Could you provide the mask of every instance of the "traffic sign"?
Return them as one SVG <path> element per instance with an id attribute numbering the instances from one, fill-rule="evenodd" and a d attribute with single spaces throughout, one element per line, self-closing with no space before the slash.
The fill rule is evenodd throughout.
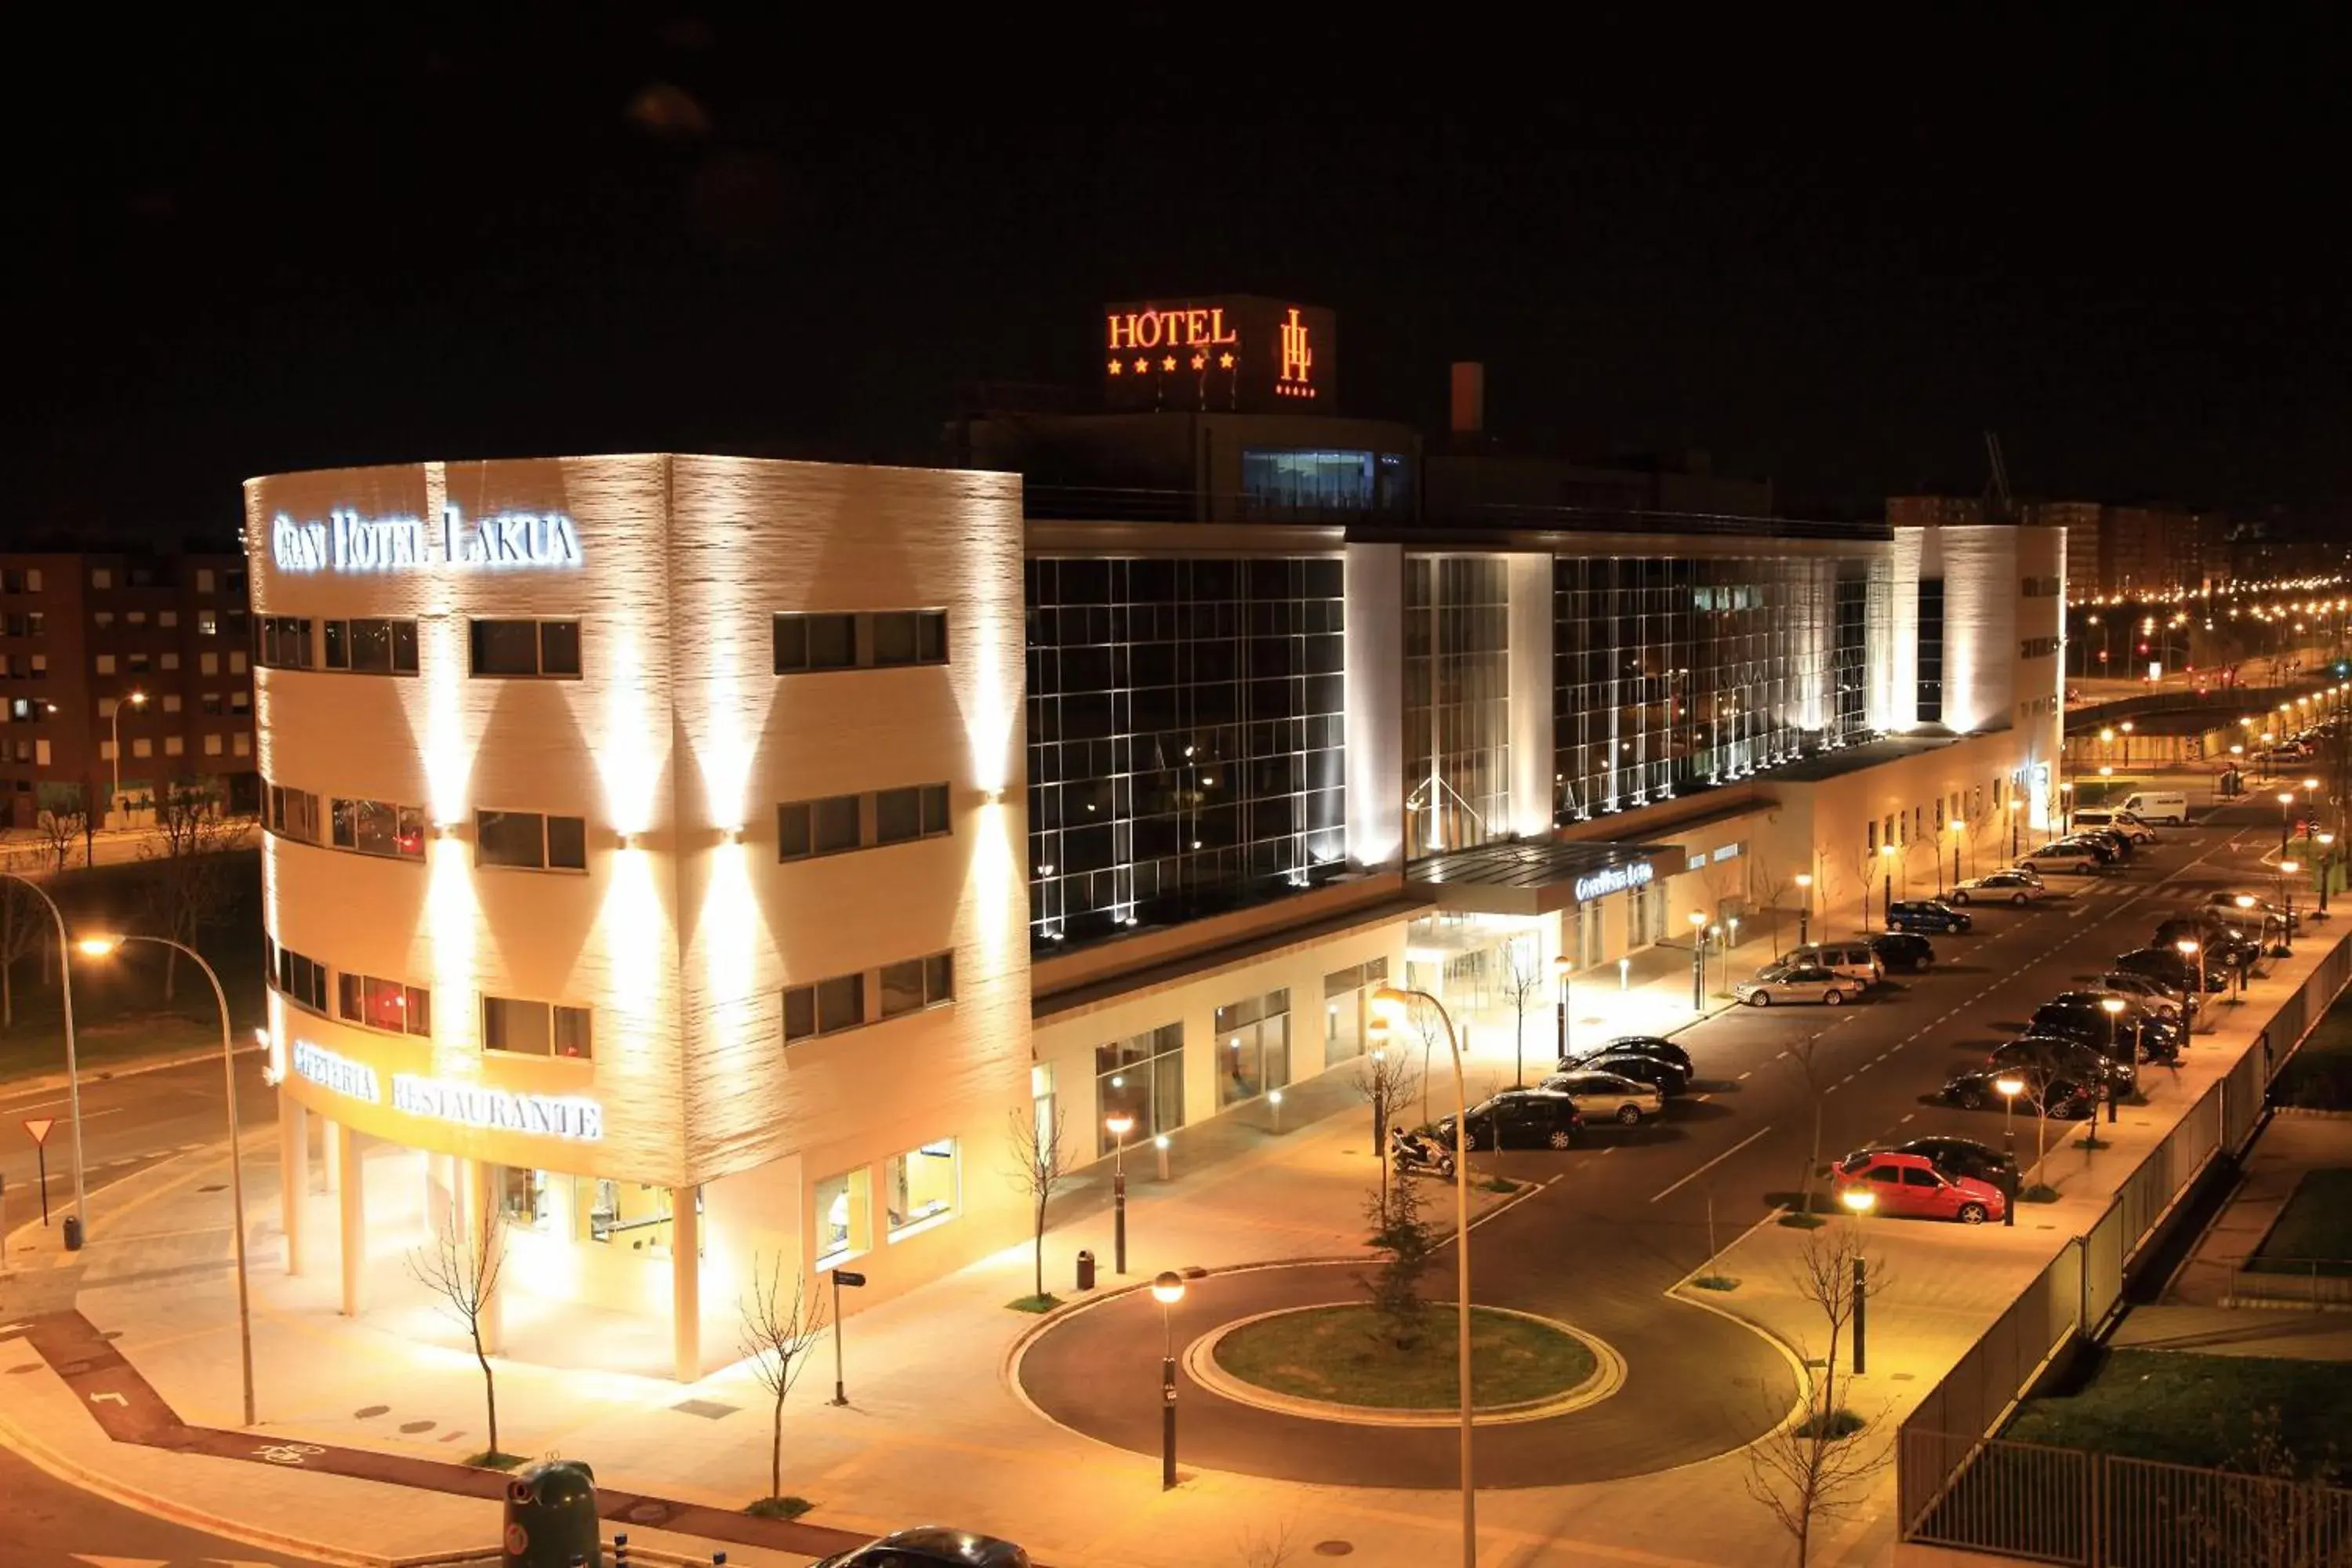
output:
<path id="1" fill-rule="evenodd" d="M 55 1119 L 25 1119 L 23 1125 L 37 1146 L 44 1144 L 48 1133 L 55 1124 Z"/>

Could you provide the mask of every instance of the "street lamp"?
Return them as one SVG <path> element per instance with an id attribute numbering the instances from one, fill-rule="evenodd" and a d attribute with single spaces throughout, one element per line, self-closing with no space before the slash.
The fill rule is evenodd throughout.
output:
<path id="1" fill-rule="evenodd" d="M 1127 1270 L 1126 1187 L 1123 1167 L 1123 1142 L 1135 1125 L 1134 1118 L 1127 1112 L 1116 1112 L 1105 1118 L 1105 1127 L 1113 1135 L 1115 1142 L 1114 1201 L 1114 1273 L 1123 1275 Z"/>
<path id="2" fill-rule="evenodd" d="M 1965 825 L 1963 818 L 1956 816 L 1949 820 L 1949 826 L 1953 836 L 1953 862 L 1951 880 L 1956 889 L 1961 879 L 1961 854 L 1963 831 Z"/>
<path id="3" fill-rule="evenodd" d="M 1372 1043 L 1382 1044 L 1400 1023 L 1411 1000 L 1423 1000 L 1435 1010 L 1444 1026 L 1453 1064 L 1456 1100 L 1454 1127 L 1457 1289 L 1457 1373 L 1459 1386 L 1459 1479 L 1462 1496 L 1463 1558 L 1465 1568 L 1476 1568 L 1470 1323 L 1470 1236 L 1467 1207 L 1467 1108 L 1461 1050 L 1451 1016 L 1437 998 L 1424 992 L 1383 985 L 1373 991 Z"/>
<path id="4" fill-rule="evenodd" d="M 1164 1345 L 1162 1371 L 1162 1479 L 1163 1492 L 1176 1487 L 1176 1412 L 1177 1392 L 1172 1342 L 1172 1308 L 1185 1294 L 1185 1282 L 1181 1275 L 1173 1271 L 1163 1271 L 1157 1275 L 1150 1288 L 1153 1299 L 1162 1305 Z"/>
<path id="5" fill-rule="evenodd" d="M 1695 1012 L 1704 1009 L 1704 965 L 1706 918 L 1703 911 L 1692 910 L 1687 918 L 1693 931 L 1693 1005 Z"/>
<path id="6" fill-rule="evenodd" d="M 250 1427 L 256 1421 L 249 1297 L 238 1118 L 229 1010 L 219 979 L 212 965 L 194 948 L 168 938 L 133 934 L 87 937 L 74 944 L 83 955 L 93 958 L 109 957 L 128 942 L 142 942 L 173 949 L 196 963 L 211 984 L 220 1013 L 222 1058 L 225 1075 L 237 1288 L 243 1395 L 244 1424 Z"/>
<path id="7" fill-rule="evenodd" d="M 2073 797 L 2075 786 L 2073 781 L 2063 781 L 2059 785 L 2062 797 L 2062 831 L 2072 832 Z"/>
<path id="8" fill-rule="evenodd" d="M 1553 967 L 1559 986 L 1558 1015 L 1558 1058 L 1564 1062 L 1571 1056 L 1570 1016 L 1571 994 L 1571 977 L 1574 963 L 1564 953 L 1555 957 Z M 1523 1063 L 1515 1074 L 1515 1086 L 1523 1082 Z"/>
<path id="9" fill-rule="evenodd" d="M 2280 878 L 2283 898 L 2283 910 L 2281 918 L 2281 945 L 2276 951 L 2276 956 L 2286 957 L 2292 955 L 2292 930 L 2294 921 L 2292 877 L 2302 869 L 2299 861 L 2283 858 L 2279 863 Z"/>
<path id="10" fill-rule="evenodd" d="M 2121 997 L 2108 996 L 2101 999 L 2100 1006 L 2107 1017 L 2107 1042 L 2106 1058 L 2109 1067 L 2105 1086 L 2108 1121 L 2112 1124 L 2119 1121 L 2119 1106 L 2116 1092 L 2116 1021 L 2126 1004 Z"/>
<path id="11" fill-rule="evenodd" d="M 2015 1153 L 2013 1131 L 2014 1100 L 2026 1086 L 2021 1078 L 2011 1075 L 1996 1079 L 1994 1088 L 2004 1096 L 2004 1153 L 2009 1160 L 2006 1168 L 2009 1188 L 2004 1207 L 2004 1226 L 2014 1226 L 2019 1185 L 2015 1178 Z"/>
<path id="12" fill-rule="evenodd" d="M 1809 929 L 1813 878 L 1811 873 L 1799 873 L 1794 879 L 1801 891 L 1801 902 L 1800 915 L 1800 948 L 1807 945 L 1809 939 Z"/>
<path id="13" fill-rule="evenodd" d="M 2323 921 L 2328 920 L 2327 906 L 2329 885 L 2332 879 L 2333 845 L 2336 837 L 2332 833 L 2322 832 L 2316 835 L 2316 840 L 2321 851 L 2319 864 L 2317 907 L 2313 917 L 2315 921 Z"/>
<path id="14" fill-rule="evenodd" d="M 2174 944 L 2184 959 L 2195 963 L 2195 983 L 2184 1003 L 2182 1017 L 2183 1047 L 2186 1047 L 2194 1031 L 2194 1012 L 2203 991 L 2207 977 L 2206 965 L 2201 943 L 2195 938 L 2181 938 Z"/>
<path id="15" fill-rule="evenodd" d="M 2121 761 L 2127 770 L 2130 763 L 2129 743 L 2135 726 L 2133 721 L 2126 720 L 2120 724 L 2118 728 L 2123 738 Z"/>
<path id="16" fill-rule="evenodd" d="M 112 738 L 113 784 L 109 814 L 110 817 L 121 796 L 120 718 L 122 705 L 126 700 L 134 707 L 143 708 L 148 697 L 142 690 L 135 689 L 116 700 L 110 713 Z"/>
<path id="17" fill-rule="evenodd" d="M 1858 1249 L 1853 1262 L 1853 1374 L 1858 1377 L 1866 1373 L 1865 1263 Z M 1842 1201 L 1859 1221 L 1872 1212 L 1875 1205 L 1875 1194 L 1865 1186 L 1850 1186 L 1841 1194 Z"/>
<path id="18" fill-rule="evenodd" d="M 2020 854 L 2020 821 L 2019 815 L 2020 804 L 2012 789 L 2007 806 L 2010 822 L 2011 847 L 2011 859 L 2014 861 Z"/>
<path id="19" fill-rule="evenodd" d="M 40 885 L 18 874 L 0 870 L 0 877 L 29 888 L 48 910 L 58 931 L 59 973 L 68 1072 L 68 1105 L 72 1133 L 71 1161 L 74 1201 L 70 1246 L 86 1245 L 89 1236 L 84 1209 L 85 1194 L 82 1125 L 79 1099 L 78 1046 L 73 1015 L 68 952 L 70 945 L 62 916 L 53 899 Z"/>
<path id="20" fill-rule="evenodd" d="M 1897 850 L 1891 842 L 1881 845 L 1883 921 L 1891 931 L 1891 910 L 1894 866 L 1893 861 Z M 1866 887 L 1863 910 L 1865 933 L 1868 929 L 1868 910 Z"/>

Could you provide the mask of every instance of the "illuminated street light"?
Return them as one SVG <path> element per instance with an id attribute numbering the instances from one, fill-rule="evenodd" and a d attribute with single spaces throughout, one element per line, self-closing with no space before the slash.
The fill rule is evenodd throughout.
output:
<path id="1" fill-rule="evenodd" d="M 1163 1491 L 1173 1489 L 1176 1485 L 1176 1413 L 1177 1391 L 1172 1344 L 1172 1307 L 1185 1296 L 1185 1280 L 1175 1271 L 1161 1271 L 1150 1286 L 1151 1296 L 1163 1307 L 1163 1377 L 1162 1382 Z"/>
<path id="2" fill-rule="evenodd" d="M 1127 1270 L 1126 1188 L 1123 1167 L 1123 1142 L 1135 1125 L 1133 1115 L 1123 1112 L 1115 1112 L 1105 1117 L 1105 1127 L 1115 1139 L 1114 1200 L 1114 1268 L 1116 1274 L 1123 1275 Z"/>

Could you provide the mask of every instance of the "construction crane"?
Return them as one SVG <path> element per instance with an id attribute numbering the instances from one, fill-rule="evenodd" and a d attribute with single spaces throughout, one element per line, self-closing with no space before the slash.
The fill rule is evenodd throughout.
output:
<path id="1" fill-rule="evenodd" d="M 2010 488 L 2004 458 L 1998 435 L 1989 429 L 1983 434 L 1990 468 L 1984 505 L 1985 521 L 2004 523 L 2015 521 L 2016 510 Z"/>

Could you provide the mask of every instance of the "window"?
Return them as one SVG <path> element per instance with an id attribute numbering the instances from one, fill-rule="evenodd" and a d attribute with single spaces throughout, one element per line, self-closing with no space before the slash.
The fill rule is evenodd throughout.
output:
<path id="1" fill-rule="evenodd" d="M 37 573 L 30 574 L 16 569 L 0 569 L 0 593 L 19 594 L 34 591 L 28 584 L 28 575 L 37 579 Z"/>
<path id="2" fill-rule="evenodd" d="M 787 861 L 947 835 L 950 831 L 948 785 L 940 784 L 906 786 L 863 795 L 842 795 L 779 805 L 779 858 Z"/>
<path id="3" fill-rule="evenodd" d="M 483 1003 L 483 1048 L 487 1050 L 584 1060 L 593 1059 L 590 1012 L 587 1008 L 485 995 Z"/>
<path id="4" fill-rule="evenodd" d="M 158 626 L 168 628 L 178 626 L 178 611 L 167 609 L 158 612 L 156 619 Z"/>
<path id="5" fill-rule="evenodd" d="M 272 784 L 268 786 L 267 824 L 270 831 L 289 837 L 314 844 L 320 842 L 318 797 L 313 794 Z"/>
<path id="6" fill-rule="evenodd" d="M 373 1028 L 424 1037 L 431 1034 L 429 991 L 394 981 L 344 973 L 338 976 L 339 1014 L 342 1019 Z"/>
<path id="7" fill-rule="evenodd" d="M 585 819 L 522 812 L 483 810 L 477 815 L 477 866 L 585 870 Z"/>
<path id="8" fill-rule="evenodd" d="M 93 612 L 91 618 L 93 626 L 100 629 L 110 629 L 114 626 L 115 616 L 113 611 L 101 610 Z"/>
<path id="9" fill-rule="evenodd" d="M 882 1017 L 887 1018 L 948 1003 L 953 999 L 953 955 L 943 953 L 883 965 L 879 973 L 880 1009 Z"/>
<path id="10" fill-rule="evenodd" d="M 184 748 L 184 742 L 182 736 L 174 734 L 164 737 L 164 754 L 168 756 L 177 756 L 183 754 Z"/>
<path id="11" fill-rule="evenodd" d="M 959 1204 L 959 1165 L 956 1141 L 948 1138 L 890 1158 L 886 1166 L 887 1228 L 893 1237 L 931 1219 L 951 1213 Z"/>
<path id="12" fill-rule="evenodd" d="M 195 574 L 195 591 L 202 595 L 209 595 L 215 592 L 215 575 L 214 570 L 207 568 L 198 568 Z"/>
<path id="13" fill-rule="evenodd" d="M 228 654 L 228 669 L 231 674 L 238 674 L 245 673 L 247 668 L 247 657 L 242 650 L 234 650 Z"/>
<path id="14" fill-rule="evenodd" d="M 945 611 L 919 610 L 855 613 L 781 614 L 772 617 L 773 668 L 777 674 L 840 669 L 946 664 L 949 660 L 947 616 Z"/>
<path id="15" fill-rule="evenodd" d="M 251 755 L 251 734 L 240 731 L 232 737 L 232 751 L 235 755 L 244 757 Z"/>
<path id="16" fill-rule="evenodd" d="M 497 1175 L 500 1209 L 508 1225 L 532 1230 L 543 1230 L 550 1216 L 547 1174 L 536 1170 L 499 1166 Z"/>
<path id="17" fill-rule="evenodd" d="M 2021 645 L 2021 658 L 2030 659 L 2054 657 L 2058 650 L 2059 641 L 2054 636 L 2024 639 Z"/>
<path id="18" fill-rule="evenodd" d="M 196 616 L 196 630 L 200 636 L 209 637 L 218 635 L 218 619 L 216 612 L 207 609 L 198 611 Z"/>
<path id="19" fill-rule="evenodd" d="M 133 626 L 144 626 L 148 621 L 147 612 L 141 610 L 128 611 L 125 616 L 126 625 Z"/>
<path id="20" fill-rule="evenodd" d="M 1243 494 L 1252 517 L 1370 514 L 1375 502 L 1375 453 L 1360 450 L 1293 450 L 1244 448 L 1242 460 Z"/>
<path id="21" fill-rule="evenodd" d="M 820 1268 L 840 1262 L 871 1247 L 869 1185 L 868 1172 L 862 1168 L 818 1180 L 814 1188 L 814 1205 L 817 1222 L 816 1261 Z"/>
<path id="22" fill-rule="evenodd" d="M 1286 988 L 1216 1009 L 1214 1022 L 1219 1047 L 1220 1107 L 1234 1105 L 1288 1084 L 1289 994 Z"/>
<path id="23" fill-rule="evenodd" d="M 224 749 L 222 735 L 215 733 L 209 733 L 203 736 L 203 753 L 208 756 L 220 756 Z M 146 743 L 143 740 L 133 743 L 136 748 L 143 748 Z"/>
<path id="24" fill-rule="evenodd" d="M 425 815 L 422 808 L 373 800 L 336 798 L 331 801 L 332 846 L 366 854 L 422 859 L 425 852 Z"/>
<path id="25" fill-rule="evenodd" d="M 114 656 L 108 654 L 99 654 L 95 659 L 95 670 L 98 675 L 111 675 L 115 673 L 116 662 Z"/>
<path id="26" fill-rule="evenodd" d="M 302 955 L 272 943 L 271 977 L 277 988 L 293 1004 L 324 1016 L 327 1012 L 327 966 Z"/>
<path id="27" fill-rule="evenodd" d="M 230 709 L 232 712 L 242 714 L 250 710 L 250 692 L 237 689 L 230 694 Z"/>
<path id="28" fill-rule="evenodd" d="M 225 709 L 225 699 L 220 692 L 205 692 L 200 695 L 200 711 L 206 714 L 221 714 Z M 165 711 L 178 711 L 180 700 L 175 694 L 165 698 Z"/>
<path id="29" fill-rule="evenodd" d="M 179 669 L 181 666 L 180 655 L 175 651 L 163 651 L 158 657 L 160 669 L 166 671 L 173 671 Z"/>
<path id="30" fill-rule="evenodd" d="M 1109 1157 L 1118 1141 L 1106 1126 L 1106 1118 L 1122 1114 L 1132 1120 L 1129 1141 L 1140 1141 L 1181 1128 L 1184 1122 L 1183 1067 L 1183 1028 L 1181 1022 L 1096 1047 L 1097 1115 L 1095 1120 L 1098 1156 Z"/>
<path id="31" fill-rule="evenodd" d="M 205 675 L 216 675 L 219 669 L 219 656 L 212 651 L 200 654 L 200 672 Z"/>
<path id="32" fill-rule="evenodd" d="M 948 834 L 948 785 L 939 784 L 880 791 L 875 796 L 876 843 L 885 845 Z"/>
<path id="33" fill-rule="evenodd" d="M 779 809 L 779 856 L 782 860 L 794 860 L 861 848 L 860 796 L 845 795 L 780 805 Z"/>
<path id="34" fill-rule="evenodd" d="M 0 630 L 5 630 L 5 635 L 12 637 L 39 637 L 44 635 L 45 615 L 40 612 L 8 615 L 0 625 Z"/>
<path id="35" fill-rule="evenodd" d="M 124 655 L 124 666 L 128 673 L 138 674 L 148 673 L 152 667 L 152 656 L 144 651 L 134 651 Z"/>
<path id="36" fill-rule="evenodd" d="M 472 674 L 477 677 L 525 678 L 578 678 L 582 672 L 579 621 L 575 620 L 477 620 L 470 623 Z M 411 665 L 414 660 L 412 625 Z"/>
<path id="37" fill-rule="evenodd" d="M 415 620 L 372 619 L 328 620 L 323 625 L 324 664 L 326 668 L 367 673 L 416 674 L 417 670 L 417 624 Z"/>
<path id="38" fill-rule="evenodd" d="M 259 623 L 258 659 L 263 668 L 310 668 L 312 665 L 312 621 L 307 617 L 263 616 Z"/>
<path id="39" fill-rule="evenodd" d="M 145 737 L 133 738 L 131 743 L 131 755 L 135 758 L 151 758 L 153 754 L 152 740 Z"/>
<path id="40" fill-rule="evenodd" d="M 113 575 L 111 570 L 107 568 L 96 568 L 91 571 L 90 577 L 91 586 L 96 589 L 110 589 L 113 584 Z"/>

